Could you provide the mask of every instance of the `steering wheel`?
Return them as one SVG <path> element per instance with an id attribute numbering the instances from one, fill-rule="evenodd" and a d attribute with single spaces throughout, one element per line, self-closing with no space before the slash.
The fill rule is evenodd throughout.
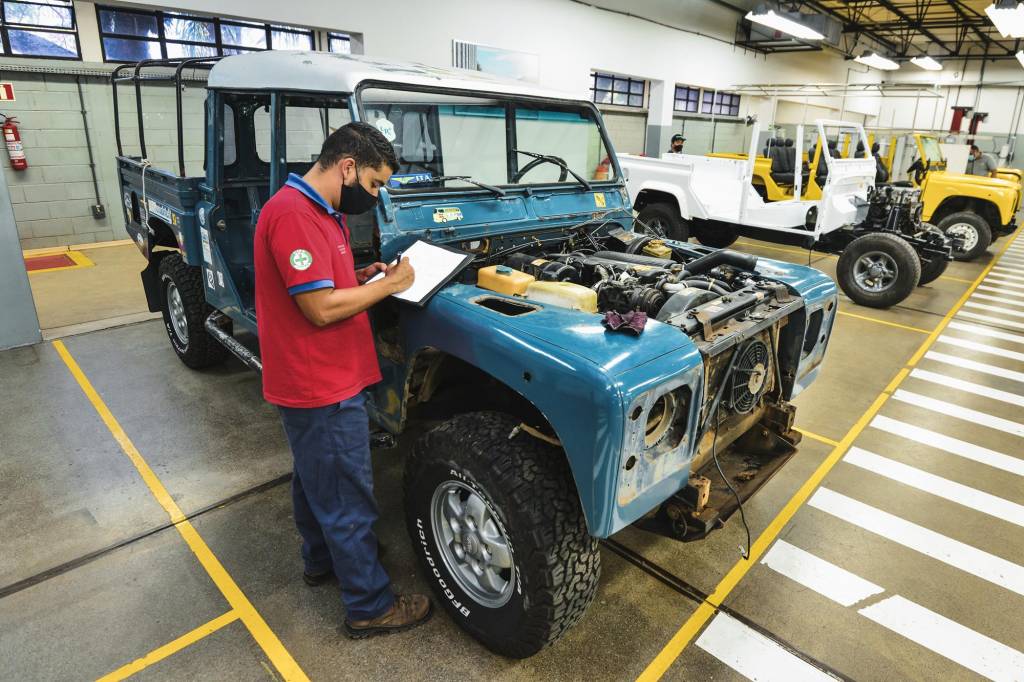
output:
<path id="1" fill-rule="evenodd" d="M 559 157 L 552 156 L 549 158 L 535 158 L 522 167 L 511 179 L 511 183 L 518 183 L 525 174 L 543 163 L 551 163 L 553 159 L 562 163 L 561 167 L 558 182 L 564 182 L 568 176 L 568 172 L 566 167 L 565 161 Z"/>

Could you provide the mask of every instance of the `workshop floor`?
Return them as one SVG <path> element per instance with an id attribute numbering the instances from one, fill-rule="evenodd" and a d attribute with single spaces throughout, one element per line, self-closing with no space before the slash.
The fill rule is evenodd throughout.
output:
<path id="1" fill-rule="evenodd" d="M 160 322 L 150 321 L 0 353 L 0 394 L 19 398 L 0 402 L 0 639 L 5 679 L 206 679 L 464 679 L 656 679 L 833 679 L 825 674 L 860 680 L 1017 679 L 1024 667 L 1024 410 L 1024 248 L 1004 239 L 991 248 L 992 257 L 1011 246 L 998 262 L 952 263 L 947 274 L 892 311 L 868 310 L 844 301 L 819 381 L 797 399 L 797 425 L 806 432 L 798 454 L 744 507 L 754 540 L 753 562 L 740 559 L 745 537 L 738 515 L 700 544 L 681 544 L 629 529 L 602 545 L 603 575 L 596 600 L 584 619 L 554 646 L 523 662 L 492 656 L 442 614 L 410 633 L 355 642 L 341 636 L 337 587 L 305 587 L 290 510 L 289 455 L 276 415 L 260 398 L 259 377 L 233 362 L 213 371 L 191 372 L 175 360 Z M 385 562 L 398 590 L 428 590 L 415 568 L 401 516 L 400 486 L 402 456 L 416 434 L 408 434 L 394 451 L 378 452 L 375 461 L 381 539 L 390 547 Z M 806 252 L 742 239 L 736 247 L 768 257 L 806 263 Z M 814 265 L 833 274 L 835 258 L 814 255 Z"/>
<path id="2" fill-rule="evenodd" d="M 145 297 L 141 287 L 139 275 L 146 263 L 133 243 L 112 243 L 108 245 L 90 245 L 81 252 L 91 264 L 86 267 L 30 272 L 29 279 L 41 328 L 48 339 L 105 328 L 152 318 L 156 314 L 149 313 Z"/>

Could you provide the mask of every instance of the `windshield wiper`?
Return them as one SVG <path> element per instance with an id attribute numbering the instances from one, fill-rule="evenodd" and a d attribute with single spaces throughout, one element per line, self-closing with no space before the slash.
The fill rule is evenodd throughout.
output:
<path id="1" fill-rule="evenodd" d="M 443 176 L 432 179 L 432 182 L 442 182 L 456 180 L 463 181 L 492 192 L 498 196 L 503 197 L 507 195 L 506 191 L 498 187 L 475 180 L 468 176 Z"/>
<path id="2" fill-rule="evenodd" d="M 551 163 L 561 168 L 570 174 L 588 191 L 592 189 L 591 184 L 583 177 L 569 167 L 564 160 L 554 156 L 539 154 L 535 152 L 527 151 L 519 149 L 512 149 L 513 152 L 525 155 L 529 157 Z"/>

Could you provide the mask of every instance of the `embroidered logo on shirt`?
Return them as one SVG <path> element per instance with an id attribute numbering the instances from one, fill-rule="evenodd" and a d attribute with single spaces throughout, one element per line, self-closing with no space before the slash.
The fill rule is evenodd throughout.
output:
<path id="1" fill-rule="evenodd" d="M 301 271 L 305 271 L 312 265 L 313 261 L 312 255 L 307 250 L 301 249 L 297 249 L 290 254 L 289 260 L 292 267 L 296 270 Z"/>

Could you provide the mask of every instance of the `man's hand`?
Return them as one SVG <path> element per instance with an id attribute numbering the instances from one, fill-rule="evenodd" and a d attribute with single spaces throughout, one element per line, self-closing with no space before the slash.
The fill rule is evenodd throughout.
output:
<path id="1" fill-rule="evenodd" d="M 398 264 L 386 266 L 384 282 L 390 285 L 392 293 L 396 293 L 407 290 L 413 283 L 415 278 L 414 271 L 407 257 L 403 257 Z"/>
<path id="2" fill-rule="evenodd" d="M 363 284 L 379 272 L 385 272 L 388 267 L 385 263 L 380 262 L 376 262 L 366 267 L 355 271 L 356 277 L 358 284 L 362 285 Z"/>

